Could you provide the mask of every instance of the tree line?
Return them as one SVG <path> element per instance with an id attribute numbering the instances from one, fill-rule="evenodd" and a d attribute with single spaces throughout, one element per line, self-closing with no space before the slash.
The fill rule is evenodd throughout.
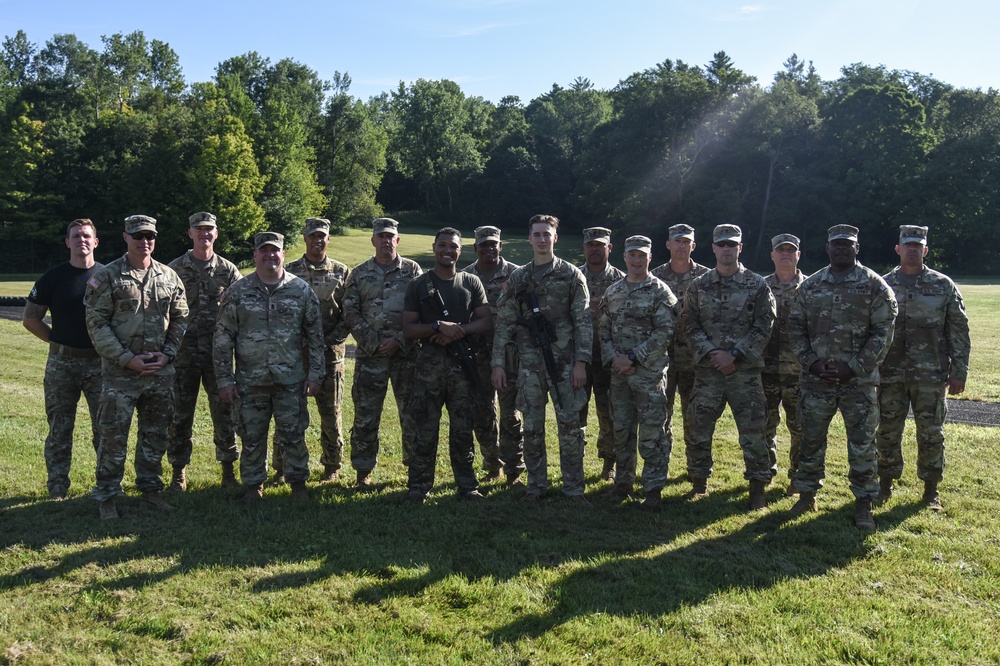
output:
<path id="1" fill-rule="evenodd" d="M 892 265 L 899 223 L 930 225 L 931 265 L 963 276 L 1000 273 L 1000 255 L 988 244 L 1000 231 L 1000 101 L 997 90 L 956 88 L 924 74 L 861 64 L 845 65 L 836 80 L 822 81 L 811 64 L 792 54 L 767 85 L 742 72 L 723 51 L 702 67 L 668 59 L 600 91 L 585 77 L 552 88 L 526 103 L 511 95 L 496 103 L 465 94 L 454 81 L 420 79 L 363 101 L 350 95 L 351 76 L 337 71 L 328 79 L 291 58 L 273 62 L 253 51 L 219 63 L 211 82 L 185 82 L 178 56 L 168 44 L 136 32 L 103 37 L 100 51 L 67 34 L 56 35 L 40 46 L 20 31 L 4 39 L 0 53 L 0 237 L 22 249 L 0 257 L 0 272 L 39 272 L 64 255 L 57 241 L 70 218 L 91 217 L 105 237 L 116 235 L 125 216 L 139 212 L 157 217 L 163 230 L 157 254 L 172 257 L 186 247 L 187 215 L 200 210 L 213 211 L 224 225 L 219 250 L 236 259 L 248 257 L 251 234 L 266 228 L 297 235 L 305 216 L 323 216 L 341 228 L 364 225 L 384 211 L 421 210 L 462 230 L 488 222 L 517 234 L 531 214 L 553 213 L 571 230 L 594 225 L 609 226 L 619 235 L 647 233 L 660 248 L 668 227 L 681 221 L 695 226 L 704 247 L 715 224 L 731 221 L 744 229 L 744 255 L 749 266 L 766 266 L 770 236 L 787 231 L 803 239 L 804 268 L 823 265 L 826 228 L 840 222 L 861 228 L 862 260 L 876 268 Z M 111 241 L 103 251 L 113 257 L 121 248 Z"/>

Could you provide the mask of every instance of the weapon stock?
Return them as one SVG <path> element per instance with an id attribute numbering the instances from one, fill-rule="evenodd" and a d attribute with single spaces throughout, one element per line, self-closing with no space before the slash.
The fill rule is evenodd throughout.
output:
<path id="1" fill-rule="evenodd" d="M 533 290 L 525 290 L 517 294 L 518 299 L 529 307 L 530 312 L 528 316 L 518 317 L 517 323 L 527 328 L 535 345 L 542 354 L 548 378 L 557 404 L 562 410 L 563 404 L 558 387 L 559 371 L 551 346 L 556 338 L 551 322 L 541 313 L 536 295 Z"/>

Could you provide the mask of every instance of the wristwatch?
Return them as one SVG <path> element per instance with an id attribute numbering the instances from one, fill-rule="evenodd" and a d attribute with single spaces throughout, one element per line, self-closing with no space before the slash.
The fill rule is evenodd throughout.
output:
<path id="1" fill-rule="evenodd" d="M 431 324 L 433 331 L 438 332 L 440 328 L 441 322 L 437 320 Z"/>
<path id="2" fill-rule="evenodd" d="M 735 358 L 739 358 L 741 354 L 740 350 L 734 348 L 732 349 L 731 350 L 731 355 Z"/>
<path id="3" fill-rule="evenodd" d="M 634 365 L 638 365 L 639 361 L 635 353 L 630 351 L 627 355 L 627 357 L 631 362 Z"/>

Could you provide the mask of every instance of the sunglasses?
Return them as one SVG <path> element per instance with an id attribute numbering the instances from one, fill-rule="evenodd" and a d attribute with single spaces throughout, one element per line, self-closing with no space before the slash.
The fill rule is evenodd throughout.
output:
<path id="1" fill-rule="evenodd" d="M 719 247 L 723 247 L 730 248 L 736 247 L 740 244 L 738 242 L 729 240 L 731 241 L 724 241 L 716 242 L 713 244 Z"/>
<path id="2" fill-rule="evenodd" d="M 138 233 L 130 234 L 133 239 L 139 241 L 155 241 L 157 235 L 154 233 L 149 232 L 145 233 Z"/>

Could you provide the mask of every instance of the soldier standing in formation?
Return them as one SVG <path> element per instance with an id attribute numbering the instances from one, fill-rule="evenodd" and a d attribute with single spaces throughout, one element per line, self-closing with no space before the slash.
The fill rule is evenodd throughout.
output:
<path id="1" fill-rule="evenodd" d="M 707 480 L 712 474 L 712 440 L 716 423 L 726 404 L 730 405 L 738 430 L 745 466 L 744 478 L 750 482 L 749 504 L 752 511 L 765 508 L 764 489 L 772 477 L 765 434 L 766 420 L 765 401 L 761 379 L 764 351 L 775 316 L 775 301 L 763 277 L 745 268 L 739 261 L 742 233 L 738 226 L 726 224 L 714 227 L 713 250 L 717 260 L 716 268 L 696 279 L 684 296 L 682 318 L 693 351 L 697 369 L 691 402 L 684 418 L 691 423 L 690 435 L 686 442 L 688 474 L 693 486 L 691 496 L 695 499 L 708 495 Z"/>
<path id="2" fill-rule="evenodd" d="M 776 271 L 764 279 L 775 298 L 776 308 L 776 319 L 767 345 L 764 352 L 764 369 L 762 375 L 762 382 L 767 404 L 767 417 L 766 432 L 772 475 L 777 473 L 777 430 L 781 420 L 779 407 L 784 406 L 786 425 L 790 436 L 788 477 L 790 481 L 787 494 L 792 495 L 796 493 L 792 481 L 797 468 L 802 432 L 796 413 L 799 389 L 801 368 L 798 358 L 791 347 L 788 336 L 788 317 L 795 294 L 805 277 L 797 267 L 801 255 L 799 238 L 791 234 L 780 234 L 772 238 L 771 258 Z"/>
<path id="3" fill-rule="evenodd" d="M 585 504 L 583 461 L 585 440 L 579 417 L 585 399 L 586 365 L 591 361 L 593 338 L 592 321 L 588 311 L 589 296 L 585 280 L 577 268 L 554 255 L 554 246 L 558 240 L 558 219 L 549 215 L 536 215 L 529 220 L 529 239 L 533 252 L 533 262 L 512 272 L 507 290 L 500 301 L 497 327 L 494 339 L 492 382 L 497 391 L 505 390 L 509 381 L 505 371 L 506 359 L 503 342 L 516 335 L 520 371 L 517 378 L 518 406 L 524 417 L 524 455 L 528 478 L 525 500 L 538 502 L 547 492 L 548 485 L 544 428 L 546 403 L 550 393 L 555 404 L 563 487 L 563 492 L 573 501 Z"/>
<path id="4" fill-rule="evenodd" d="M 893 340 L 883 365 L 878 397 L 881 418 L 876 436 L 881 501 L 891 497 L 894 480 L 901 477 L 904 465 L 901 446 L 906 416 L 912 406 L 916 428 L 917 452 L 917 477 L 924 481 L 923 501 L 934 511 L 943 510 L 937 488 L 945 466 L 944 423 L 947 412 L 946 390 L 948 395 L 958 395 L 964 391 L 967 378 L 971 345 L 967 315 L 961 293 L 949 277 L 923 265 L 927 250 L 928 227 L 902 225 L 896 251 L 900 257 L 900 265 L 884 277 L 895 294 L 899 310 L 895 323 Z"/>
<path id="5" fill-rule="evenodd" d="M 134 463 L 135 484 L 147 506 L 161 510 L 173 510 L 159 495 L 164 486 L 161 479 L 162 459 L 168 447 L 168 431 L 174 412 L 174 360 L 179 350 L 185 330 L 188 314 L 183 282 L 171 268 L 152 259 L 157 232 L 155 219 L 144 215 L 126 217 L 123 237 L 127 246 L 126 254 L 97 271 L 88 281 L 85 296 L 87 328 L 96 349 L 102 358 L 102 390 L 99 411 L 100 442 L 97 456 L 96 483 L 91 495 L 100 502 L 99 511 L 102 520 L 118 519 L 116 497 L 121 493 L 128 438 L 134 411 L 138 416 L 138 431 Z"/>
<path id="6" fill-rule="evenodd" d="M 283 235 L 272 232 L 261 232 L 254 236 L 255 272 L 237 282 L 225 292 L 218 317 L 214 347 L 214 359 L 221 400 L 236 407 L 238 430 L 242 443 L 240 474 L 245 490 L 243 501 L 256 502 L 263 497 L 263 484 L 267 477 L 267 435 L 273 415 L 276 438 L 281 443 L 285 477 L 291 486 L 293 499 L 307 500 L 306 480 L 309 474 L 309 458 L 304 436 L 309 420 L 306 396 L 318 394 L 324 374 L 324 344 L 319 300 L 307 283 L 283 269 Z"/>
<path id="7" fill-rule="evenodd" d="M 602 356 L 612 374 L 610 396 L 613 416 L 617 473 L 612 495 L 623 499 L 631 495 L 636 473 L 636 445 L 644 462 L 642 482 L 645 497 L 641 507 L 648 510 L 657 510 L 661 503 L 661 492 L 666 482 L 670 453 L 670 447 L 663 428 L 667 413 L 666 394 L 666 375 L 669 362 L 668 352 L 676 320 L 677 300 L 670 288 L 649 273 L 651 240 L 643 236 L 632 236 L 626 240 L 624 255 L 628 275 L 609 287 L 605 293 L 599 326 Z"/>
<path id="8" fill-rule="evenodd" d="M 611 373 L 601 358 L 601 343 L 598 337 L 598 322 L 600 314 L 600 303 L 608 287 L 622 278 L 624 273 L 609 263 L 610 253 L 613 247 L 611 240 L 611 230 L 603 227 L 592 227 L 583 230 L 585 264 L 580 268 L 586 280 L 590 297 L 589 307 L 594 331 L 592 351 L 592 362 L 587 366 L 586 399 L 580 414 L 581 426 L 586 427 L 591 393 L 593 393 L 598 423 L 597 452 L 603 463 L 600 479 L 606 481 L 614 481 L 616 464 L 614 427 L 611 412 L 609 393 L 611 385 Z"/>
<path id="9" fill-rule="evenodd" d="M 876 526 L 871 510 L 879 492 L 875 441 L 875 432 L 879 419 L 876 389 L 879 378 L 879 366 L 885 357 L 892 339 L 897 304 L 891 289 L 879 275 L 856 260 L 859 250 L 857 227 L 840 224 L 829 228 L 827 247 L 830 265 L 807 278 L 799 287 L 788 320 L 790 342 L 802 366 L 798 413 L 803 435 L 794 483 L 801 495 L 791 511 L 793 516 L 816 510 L 816 493 L 823 483 L 829 424 L 839 408 L 847 433 L 850 488 L 856 499 L 854 523 L 859 529 L 874 530 Z"/>
<path id="10" fill-rule="evenodd" d="M 375 250 L 375 256 L 354 268 L 347 282 L 343 304 L 345 318 L 357 345 L 352 394 L 355 412 L 355 418 L 351 434 L 351 461 L 357 473 L 356 488 L 361 491 L 374 490 L 371 474 L 377 463 L 380 448 L 379 433 L 384 400 L 390 381 L 397 405 L 402 435 L 402 463 L 410 465 L 414 426 L 405 411 L 405 401 L 410 392 L 413 380 L 415 352 L 414 345 L 402 336 L 402 316 L 405 294 L 409 283 L 423 272 L 417 262 L 398 256 L 397 249 L 400 240 L 397 221 L 390 218 L 379 218 L 373 221 L 372 244 Z"/>
<path id="11" fill-rule="evenodd" d="M 65 498 L 69 489 L 74 427 L 78 403 L 81 393 L 85 396 L 91 418 L 93 446 L 96 454 L 99 445 L 97 414 L 101 388 L 101 362 L 87 331 L 83 299 L 88 281 L 103 265 L 95 261 L 93 253 L 99 242 L 94 224 L 88 219 L 75 219 L 67 226 L 65 244 L 70 254 L 69 260 L 46 272 L 34 285 L 28 297 L 22 317 L 23 327 L 50 346 L 43 383 L 45 407 L 49 430 L 43 447 L 47 471 L 47 486 L 50 499 L 60 500 Z M 51 327 L 43 321 L 47 311 L 51 313 Z"/>
<path id="12" fill-rule="evenodd" d="M 494 226 L 480 226 L 475 231 L 475 250 L 478 260 L 462 270 L 479 277 L 484 286 L 491 310 L 493 326 L 488 334 L 477 336 L 478 351 L 476 356 L 479 369 L 479 378 L 474 415 L 474 432 L 480 446 L 486 475 L 483 481 L 493 481 L 505 474 L 509 485 L 523 485 L 519 478 L 524 469 L 523 457 L 522 422 L 516 407 L 516 385 L 512 382 L 503 390 L 498 393 L 491 383 L 493 344 L 492 328 L 496 325 L 498 300 L 512 272 L 519 267 L 501 257 L 502 245 L 500 229 Z M 516 376 L 516 344 L 509 339 L 502 342 L 507 360 L 506 370 L 509 375 Z"/>
<path id="13" fill-rule="evenodd" d="M 349 269 L 346 265 L 327 256 L 330 226 L 329 220 L 320 218 L 307 218 L 303 233 L 305 255 L 285 266 L 286 271 L 306 281 L 319 298 L 322 317 L 325 355 L 325 378 L 315 398 L 321 425 L 321 462 L 323 469 L 320 483 L 331 483 L 337 481 L 341 467 L 344 442 L 342 431 L 342 404 L 344 389 L 344 375 L 345 341 L 348 333 L 343 311 L 343 301 Z M 283 476 L 283 464 L 280 458 L 281 445 L 274 445 L 272 458 L 276 479 Z"/>
<path id="14" fill-rule="evenodd" d="M 192 429 L 200 384 L 204 386 L 213 425 L 216 460 L 222 464 L 222 487 L 234 487 L 239 485 L 234 472 L 234 463 L 239 457 L 231 407 L 220 399 L 212 355 L 216 320 L 223 292 L 242 275 L 233 263 L 215 253 L 214 244 L 218 237 L 216 216 L 207 212 L 199 212 L 190 216 L 188 234 L 193 244 L 193 248 L 168 264 L 183 281 L 189 310 L 188 327 L 175 360 L 175 395 L 174 418 L 170 423 L 167 457 L 172 467 L 172 478 L 167 490 L 183 492 L 187 490 L 186 467 L 190 463 L 192 452 Z"/>

